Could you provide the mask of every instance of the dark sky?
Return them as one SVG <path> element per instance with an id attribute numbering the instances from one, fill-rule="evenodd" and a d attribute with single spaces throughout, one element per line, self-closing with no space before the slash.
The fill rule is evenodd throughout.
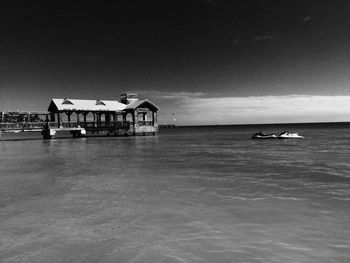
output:
<path id="1" fill-rule="evenodd" d="M 3 107 L 15 109 L 37 105 L 45 108 L 50 97 L 93 98 L 114 98 L 124 91 L 135 91 L 146 96 L 153 94 L 199 93 L 201 97 L 234 97 L 302 94 L 307 95 L 350 95 L 349 83 L 350 79 L 350 2 L 341 0 L 333 1 L 265 1 L 223 1 L 217 0 L 155 1 L 11 1 L 0 0 L 0 103 Z"/>

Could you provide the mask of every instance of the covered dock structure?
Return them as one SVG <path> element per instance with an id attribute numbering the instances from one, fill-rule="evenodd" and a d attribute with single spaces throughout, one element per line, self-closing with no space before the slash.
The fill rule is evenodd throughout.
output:
<path id="1" fill-rule="evenodd" d="M 44 125 L 49 119 L 49 112 L 37 111 L 0 111 L 0 132 L 10 132 L 14 133 L 34 131 L 41 131 Z"/>
<path id="2" fill-rule="evenodd" d="M 44 138 L 50 138 L 60 131 L 70 131 L 74 137 L 86 134 L 121 135 L 154 135 L 158 132 L 157 113 L 159 109 L 156 105 L 147 99 L 139 100 L 137 94 L 130 94 L 126 93 L 121 95 L 120 100 L 104 100 L 100 99 L 94 100 L 72 99 L 67 98 L 63 99 L 52 99 L 48 107 L 49 119 L 43 130 Z"/>

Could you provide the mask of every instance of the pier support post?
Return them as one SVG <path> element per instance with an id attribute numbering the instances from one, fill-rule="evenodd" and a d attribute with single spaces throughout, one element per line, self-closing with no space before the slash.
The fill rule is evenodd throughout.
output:
<path id="1" fill-rule="evenodd" d="M 51 139 L 56 133 L 56 131 L 49 128 L 44 128 L 41 133 L 42 133 L 43 137 L 43 139 Z"/>
<path id="2" fill-rule="evenodd" d="M 42 131 L 43 137 L 43 139 L 50 139 L 53 137 L 50 135 L 50 131 L 48 130 L 44 130 L 46 131 Z"/>

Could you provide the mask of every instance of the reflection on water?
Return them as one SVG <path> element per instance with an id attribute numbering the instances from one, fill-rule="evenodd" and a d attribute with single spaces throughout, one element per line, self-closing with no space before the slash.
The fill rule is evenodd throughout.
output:
<path id="1" fill-rule="evenodd" d="M 306 126 L 288 127 L 306 136 L 304 140 L 292 141 L 275 140 L 263 141 L 250 140 L 250 135 L 262 127 L 209 127 L 162 130 L 158 136 L 142 137 L 114 137 L 0 142 L 0 223 L 1 241 L 0 258 L 2 262 L 344 262 L 350 261 L 350 228 L 349 223 L 350 182 L 348 156 L 349 127 L 343 126 L 317 128 Z M 267 127 L 275 132 L 286 127 Z"/>

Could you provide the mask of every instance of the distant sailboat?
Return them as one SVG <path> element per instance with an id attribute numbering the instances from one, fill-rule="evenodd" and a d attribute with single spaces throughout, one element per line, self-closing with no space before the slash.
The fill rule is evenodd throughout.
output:
<path id="1" fill-rule="evenodd" d="M 164 121 L 164 125 L 159 125 L 160 128 L 175 128 L 176 126 L 176 121 L 177 121 L 175 117 L 175 115 L 173 112 L 172 115 L 171 119 L 169 119 L 169 125 L 166 119 Z"/>
<path id="2" fill-rule="evenodd" d="M 172 113 L 172 123 L 175 128 L 176 125 L 176 120 L 175 115 L 176 114 Z"/>

